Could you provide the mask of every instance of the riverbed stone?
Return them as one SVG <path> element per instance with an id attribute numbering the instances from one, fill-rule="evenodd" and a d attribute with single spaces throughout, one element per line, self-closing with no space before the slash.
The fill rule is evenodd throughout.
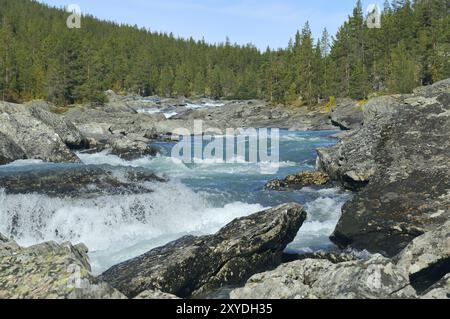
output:
<path id="1" fill-rule="evenodd" d="M 56 114 L 50 112 L 49 107 L 46 103 L 42 103 L 31 102 L 30 109 L 31 115 L 54 130 L 58 134 L 61 139 L 69 148 L 74 149 L 80 149 L 86 147 L 86 142 L 83 136 L 80 131 L 76 128 L 74 124 L 60 116 Z"/>
<path id="2" fill-rule="evenodd" d="M 8 194 L 41 194 L 53 197 L 59 197 L 63 196 L 72 197 L 93 197 L 103 195 L 118 195 L 151 193 L 158 183 L 165 182 L 168 180 L 143 169 L 133 168 L 119 168 L 111 169 L 85 165 L 81 165 L 74 167 L 62 167 L 57 169 L 47 168 L 42 168 L 31 171 L 5 171 L 0 172 L 0 187 Z"/>
<path id="3" fill-rule="evenodd" d="M 417 237 L 440 226 L 449 219 L 448 208 L 450 204 L 450 131 L 450 93 L 442 93 L 446 82 L 438 84 L 438 93 L 433 96 L 434 88 L 422 89 L 429 93 L 422 95 L 410 95 L 397 97 L 401 106 L 394 111 L 377 115 L 362 128 L 345 136 L 338 145 L 329 149 L 319 149 L 318 154 L 317 169 L 342 183 L 344 187 L 358 191 L 352 200 L 345 204 L 342 210 L 342 216 L 331 239 L 341 248 L 351 247 L 360 250 L 367 250 L 372 253 L 380 253 L 389 257 L 395 256 Z"/>
<path id="4" fill-rule="evenodd" d="M 244 282 L 253 274 L 276 266 L 281 263 L 283 250 L 295 237 L 299 229 L 306 218 L 306 212 L 297 204 L 287 204 L 246 217 L 235 220 L 214 235 L 200 237 L 188 236 L 160 248 L 155 249 L 141 256 L 113 267 L 98 277 L 131 298 L 147 290 L 155 290 L 176 295 L 180 297 L 201 296 L 226 285 L 236 285 Z"/>
<path id="5" fill-rule="evenodd" d="M 23 150 L 27 159 L 39 159 L 48 162 L 60 163 L 63 162 L 75 163 L 80 162 L 78 158 L 66 145 L 59 135 L 50 127 L 31 115 L 29 111 L 25 106 L 0 103 L 0 133 L 6 136 L 13 142 Z M 23 159 L 22 153 L 18 155 L 16 159 Z"/>
<path id="6" fill-rule="evenodd" d="M 362 127 L 363 123 L 363 115 L 362 108 L 357 102 L 350 99 L 344 99 L 338 103 L 336 107 L 332 109 L 330 116 L 332 124 L 338 127 L 343 130 L 347 130 L 358 129 Z"/>
<path id="7" fill-rule="evenodd" d="M 0 235 L 0 299 L 125 299 L 125 296 L 105 283 L 99 281 L 91 275 L 86 248 L 82 245 L 76 246 L 69 244 L 59 244 L 50 242 L 26 248 L 20 247 L 12 242 L 7 250 L 2 248 L 5 237 Z"/>
<path id="8" fill-rule="evenodd" d="M 308 259 L 285 264 L 272 271 L 258 274 L 252 277 L 243 288 L 237 289 L 231 292 L 231 299 L 365 299 L 388 298 L 416 298 L 414 289 L 402 290 L 408 284 L 408 278 L 403 275 L 390 260 L 381 256 L 375 256 L 368 260 L 344 262 L 335 264 L 327 260 L 319 259 Z M 401 295 L 397 293 L 402 289 Z"/>
<path id="9" fill-rule="evenodd" d="M 8 164 L 17 160 L 26 159 L 26 155 L 23 149 L 7 136 L 4 134 L 0 132 L 0 165 L 3 165 Z"/>
<path id="10" fill-rule="evenodd" d="M 283 180 L 275 180 L 271 181 L 266 184 L 266 189 L 280 191 L 280 190 L 295 189 L 300 189 L 309 186 L 323 186 L 329 183 L 330 179 L 328 175 L 324 173 L 320 172 L 301 172 L 301 173 L 289 175 Z"/>

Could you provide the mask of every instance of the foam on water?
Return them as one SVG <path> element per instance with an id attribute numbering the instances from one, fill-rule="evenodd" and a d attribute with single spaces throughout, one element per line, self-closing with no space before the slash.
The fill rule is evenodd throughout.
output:
<path id="1" fill-rule="evenodd" d="M 221 107 L 225 105 L 226 104 L 220 103 L 214 103 L 206 102 L 208 103 L 197 104 L 191 103 L 187 103 L 187 105 L 185 107 L 188 109 L 194 110 L 197 109 L 212 108 Z"/>
<path id="2" fill-rule="evenodd" d="M 5 168 L 13 168 L 26 167 L 26 166 L 42 164 L 45 163 L 41 160 L 18 160 L 11 163 L 2 166 Z"/>
<path id="3" fill-rule="evenodd" d="M 167 120 L 168 119 L 169 119 L 179 114 L 176 112 L 164 112 L 163 110 L 156 108 L 145 108 L 147 109 L 141 109 L 136 111 L 139 113 L 152 114 L 156 114 L 163 113 Z"/>
<path id="4" fill-rule="evenodd" d="M 78 153 L 77 155 L 84 164 L 93 165 L 128 166 L 129 167 L 142 167 L 154 170 L 160 174 L 165 174 L 172 177 L 180 177 L 208 175 L 220 174 L 234 174 L 238 173 L 249 174 L 259 174 L 262 168 L 268 168 L 278 167 L 282 168 L 291 167 L 295 167 L 297 164 L 291 161 L 284 161 L 277 163 L 262 162 L 258 163 L 250 163 L 241 157 L 236 157 L 227 162 L 222 159 L 201 159 L 195 158 L 193 165 L 188 166 L 179 159 L 162 156 L 150 157 L 150 156 L 131 161 L 126 161 L 115 155 L 110 154 L 106 151 L 94 154 L 88 154 Z"/>
<path id="5" fill-rule="evenodd" d="M 329 239 L 330 235 L 332 234 L 341 215 L 341 209 L 345 202 L 349 200 L 351 195 L 348 193 L 342 193 L 337 189 L 328 189 L 326 190 L 322 190 L 322 196 L 306 204 L 305 208 L 308 213 L 308 218 L 302 227 L 294 242 L 288 247 L 288 251 L 297 252 L 307 252 L 320 250 L 330 248 L 332 245 Z"/>
<path id="6" fill-rule="evenodd" d="M 126 161 L 107 152 L 92 154 L 77 154 L 84 164 L 113 167 L 139 167 L 171 178 L 170 182 L 144 185 L 155 192 L 146 194 L 103 196 L 95 198 L 73 198 L 65 197 L 55 198 L 37 194 L 9 195 L 0 189 L 0 232 L 17 240 L 21 245 L 26 246 L 50 240 L 61 242 L 85 243 L 90 249 L 91 263 L 96 274 L 119 262 L 132 258 L 187 234 L 209 234 L 215 232 L 235 218 L 251 214 L 270 206 L 293 201 L 304 204 L 309 216 L 295 240 L 287 250 L 292 252 L 313 251 L 331 248 L 328 238 L 333 231 L 341 213 L 341 206 L 352 196 L 337 189 L 325 189 L 307 188 L 291 192 L 276 192 L 264 191 L 264 184 L 270 179 L 281 178 L 297 171 L 314 168 L 315 148 L 334 144 L 321 133 L 281 133 L 280 140 L 280 154 L 282 159 L 279 174 L 272 177 L 261 176 L 261 165 L 248 163 L 242 158 L 236 158 L 234 164 L 226 163 L 222 160 L 203 160 L 191 165 L 186 165 L 179 160 L 165 156 L 147 157 L 132 161 Z M 43 165 L 58 168 L 53 164 L 46 164 L 39 161 L 19 161 L 0 168 L 8 171 L 38 169 Z M 163 144 L 162 154 L 169 152 L 166 148 L 171 146 Z"/>
<path id="7" fill-rule="evenodd" d="M 93 257 L 101 255 L 101 259 L 93 258 L 95 271 L 101 271 L 114 264 L 135 256 L 157 246 L 187 234 L 208 234 L 213 233 L 235 218 L 254 213 L 263 209 L 261 205 L 253 205 L 237 202 L 231 203 L 223 207 L 216 207 L 200 193 L 196 193 L 180 183 L 171 182 L 158 184 L 154 192 L 150 194 L 103 196 L 91 199 L 53 198 L 43 195 L 32 194 L 20 195 L 7 195 L 0 189 L 0 232 L 17 240 L 20 245 L 27 246 L 46 241 L 85 243 L 90 249 Z"/>
<path id="8" fill-rule="evenodd" d="M 176 112 L 165 112 L 164 115 L 166 118 L 167 119 L 169 119 L 179 114 Z"/>

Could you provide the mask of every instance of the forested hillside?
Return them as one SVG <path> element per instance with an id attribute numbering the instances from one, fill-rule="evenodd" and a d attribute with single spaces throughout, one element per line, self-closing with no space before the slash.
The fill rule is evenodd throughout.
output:
<path id="1" fill-rule="evenodd" d="M 420 84 L 429 84 L 450 76 L 450 5 L 448 0 L 396 0 L 384 6 L 381 29 L 367 29 L 362 6 L 358 0 L 355 10 L 333 38 L 325 30 L 321 39 L 313 39 L 308 23 L 297 34 L 285 49 L 260 52 L 252 45 L 243 46 L 233 45 L 229 41 L 215 45 L 191 39 L 179 39 L 172 35 L 157 33 L 131 26 L 101 21 L 89 16 L 83 16 L 81 29 L 68 29 L 66 25 L 67 13 L 59 9 L 51 8 L 31 0 L 0 0 L 0 99 L 17 102 L 40 98 L 44 98 L 59 104 L 68 104 L 104 100 L 103 91 L 111 89 L 121 92 L 132 92 L 144 95 L 179 96 L 206 96 L 214 98 L 260 98 L 276 103 L 316 105 L 319 101 L 327 101 L 330 96 L 363 99 L 374 92 L 405 93 Z"/>

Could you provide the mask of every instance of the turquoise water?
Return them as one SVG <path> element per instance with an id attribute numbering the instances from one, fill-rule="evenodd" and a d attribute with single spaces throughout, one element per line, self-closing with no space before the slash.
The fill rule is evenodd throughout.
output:
<path id="1" fill-rule="evenodd" d="M 94 199 L 52 198 L 35 194 L 9 195 L 0 190 L 0 232 L 12 236 L 21 244 L 26 246 L 48 240 L 82 242 L 90 248 L 90 256 L 94 272 L 98 273 L 117 263 L 136 256 L 187 234 L 201 235 L 214 233 L 235 218 L 245 216 L 267 208 L 288 202 L 297 202 L 305 206 L 309 214 L 308 220 L 302 228 L 297 238 L 288 248 L 287 252 L 305 252 L 330 249 L 332 245 L 328 239 L 340 216 L 341 207 L 351 195 L 338 189 L 306 188 L 298 191 L 278 192 L 264 190 L 264 185 L 271 179 L 283 178 L 288 174 L 315 169 L 316 148 L 332 146 L 338 141 L 330 136 L 335 133 L 330 131 L 314 132 L 296 132 L 280 131 L 280 167 L 277 173 L 272 175 L 262 174 L 260 165 L 242 162 L 227 165 L 221 161 L 204 161 L 200 164 L 184 164 L 169 157 L 174 143 L 159 143 L 154 145 L 160 149 L 161 155 L 157 157 L 148 157 L 129 162 L 104 152 L 96 154 L 78 154 L 84 164 L 104 166 L 110 168 L 127 166 L 144 168 L 170 178 L 170 182 L 149 186 L 155 190 L 152 194 L 103 196 Z M 57 169 L 68 165 L 45 164 L 38 161 L 23 161 L 0 167 L 0 171 L 15 171 L 34 170 L 44 168 Z M 18 223 L 15 234 L 10 233 L 12 223 Z"/>

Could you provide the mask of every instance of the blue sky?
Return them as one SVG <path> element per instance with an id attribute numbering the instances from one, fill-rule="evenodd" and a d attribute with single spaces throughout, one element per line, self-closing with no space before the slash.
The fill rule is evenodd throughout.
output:
<path id="1" fill-rule="evenodd" d="M 222 42 L 228 37 L 234 42 L 241 44 L 252 43 L 262 50 L 269 46 L 273 48 L 286 47 L 290 38 L 309 20 L 314 36 L 318 38 L 325 26 L 333 35 L 352 11 L 357 0 L 125 0 L 43 0 L 42 2 L 59 7 L 77 3 L 84 13 L 89 13 L 99 18 L 146 27 L 154 31 L 173 32 L 176 36 L 202 38 L 211 43 Z M 365 11 L 369 4 L 375 3 L 382 7 L 383 0 L 364 0 L 363 5 Z"/>

